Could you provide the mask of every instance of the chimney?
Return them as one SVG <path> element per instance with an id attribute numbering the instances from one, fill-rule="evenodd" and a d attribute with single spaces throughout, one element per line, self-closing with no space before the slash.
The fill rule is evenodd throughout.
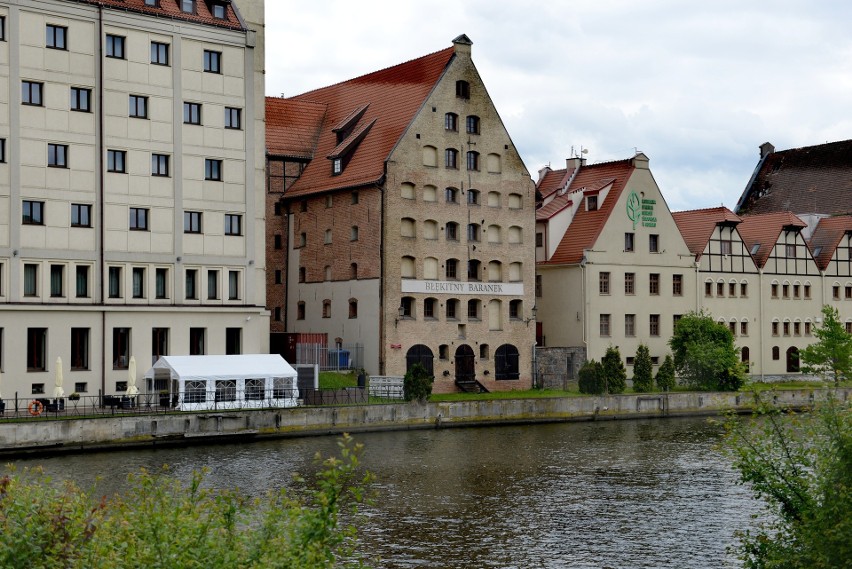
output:
<path id="1" fill-rule="evenodd" d="M 574 157 L 566 159 L 566 167 L 569 171 L 573 169 L 575 170 L 585 165 L 586 161 L 585 158 Z"/>
<path id="2" fill-rule="evenodd" d="M 552 170 L 549 165 L 547 165 L 538 170 L 538 180 L 536 184 L 536 185 L 540 184 L 543 179 L 548 173 L 552 171 Z"/>
<path id="3" fill-rule="evenodd" d="M 464 54 L 470 56 L 472 51 L 472 47 L 473 43 L 465 34 L 461 34 L 451 41 L 454 45 L 455 53 L 458 55 Z"/>
<path id="4" fill-rule="evenodd" d="M 760 159 L 766 158 L 770 154 L 775 152 L 775 148 L 770 142 L 766 142 L 759 146 L 760 152 Z"/>

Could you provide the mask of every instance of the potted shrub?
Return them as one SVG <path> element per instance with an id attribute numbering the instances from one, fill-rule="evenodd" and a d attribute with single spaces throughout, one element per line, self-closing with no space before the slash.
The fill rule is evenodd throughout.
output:
<path id="1" fill-rule="evenodd" d="M 72 392 L 67 398 L 71 401 L 79 401 L 81 397 L 79 393 L 77 392 Z"/>

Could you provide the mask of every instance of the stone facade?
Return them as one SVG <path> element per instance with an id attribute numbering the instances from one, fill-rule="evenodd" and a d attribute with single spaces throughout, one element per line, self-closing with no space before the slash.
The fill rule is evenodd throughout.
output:
<path id="1" fill-rule="evenodd" d="M 560 389 L 564 390 L 576 388 L 580 369 L 586 360 L 585 348 L 580 347 L 553 347 L 549 348 L 536 348 L 536 364 L 537 386 L 546 389 Z"/>

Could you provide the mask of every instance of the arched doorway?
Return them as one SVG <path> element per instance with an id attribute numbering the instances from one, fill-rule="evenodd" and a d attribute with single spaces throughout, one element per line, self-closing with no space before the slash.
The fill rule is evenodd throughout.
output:
<path id="1" fill-rule="evenodd" d="M 465 344 L 461 344 L 457 349 L 455 353 L 455 379 L 458 381 L 470 381 L 475 379 L 474 358 L 474 353 L 471 347 Z"/>
<path id="2" fill-rule="evenodd" d="M 495 378 L 498 380 L 512 380 L 519 379 L 519 354 L 518 350 L 515 346 L 508 344 L 504 344 L 499 347 L 495 354 L 495 370 L 496 374 Z"/>
<path id="3" fill-rule="evenodd" d="M 433 353 L 428 346 L 422 344 L 418 344 L 411 347 L 406 354 L 406 372 L 410 371 L 413 365 L 420 363 L 426 370 L 430 376 L 434 376 L 433 367 Z"/>
<path id="4" fill-rule="evenodd" d="M 793 346 L 788 349 L 786 353 L 786 370 L 791 373 L 795 373 L 800 371 L 799 353 L 797 347 Z"/>

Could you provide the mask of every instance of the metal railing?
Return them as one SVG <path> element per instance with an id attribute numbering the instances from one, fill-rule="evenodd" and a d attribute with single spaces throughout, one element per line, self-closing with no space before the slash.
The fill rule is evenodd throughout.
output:
<path id="1" fill-rule="evenodd" d="M 321 371 L 334 371 L 358 369 L 363 368 L 363 345 L 357 344 L 341 344 L 330 346 L 319 344 L 297 344 L 296 349 L 296 364 L 313 364 L 318 365 Z"/>

